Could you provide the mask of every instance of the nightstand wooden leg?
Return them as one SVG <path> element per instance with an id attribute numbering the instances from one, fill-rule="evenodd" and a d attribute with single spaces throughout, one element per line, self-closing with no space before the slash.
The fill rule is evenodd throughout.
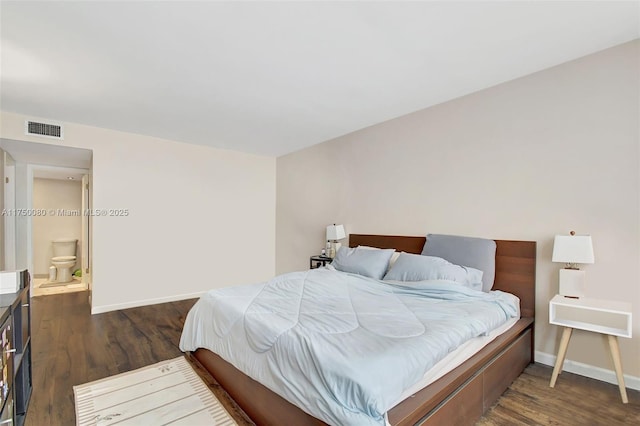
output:
<path id="1" fill-rule="evenodd" d="M 569 342 L 573 329 L 569 327 L 565 327 L 562 336 L 560 345 L 550 384 L 550 387 L 554 387 L 558 376 L 562 370 Z"/>
<path id="2" fill-rule="evenodd" d="M 620 355 L 619 347 L 617 337 L 618 336 L 608 335 L 608 339 L 611 353 L 613 360 L 618 383 L 621 396 L 623 403 L 628 403 L 628 399 L 624 380 Z"/>

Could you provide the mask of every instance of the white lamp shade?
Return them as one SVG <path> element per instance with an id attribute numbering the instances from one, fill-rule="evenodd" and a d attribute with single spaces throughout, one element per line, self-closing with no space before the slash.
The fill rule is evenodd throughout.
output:
<path id="1" fill-rule="evenodd" d="M 346 236 L 345 230 L 343 225 L 337 225 L 333 225 L 327 226 L 326 231 L 326 239 L 327 241 L 338 240 L 345 238 Z"/>
<path id="2" fill-rule="evenodd" d="M 552 261 L 555 262 L 579 264 L 590 264 L 594 263 L 594 255 L 591 236 L 587 235 L 556 235 L 555 237 L 552 257 Z"/>

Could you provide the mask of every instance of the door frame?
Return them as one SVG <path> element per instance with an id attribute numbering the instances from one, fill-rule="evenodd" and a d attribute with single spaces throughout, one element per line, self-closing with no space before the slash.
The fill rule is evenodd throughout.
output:
<path id="1" fill-rule="evenodd" d="M 82 176 L 82 228 L 81 237 L 83 241 L 81 258 L 82 276 L 82 282 L 86 285 L 89 292 L 89 297 L 91 302 L 91 293 L 92 256 L 92 219 L 93 215 L 85 214 L 87 211 L 91 211 L 92 207 L 92 183 L 91 174 L 88 173 Z"/>
<path id="2" fill-rule="evenodd" d="M 38 170 L 51 171 L 74 174 L 79 173 L 86 175 L 90 175 L 92 170 L 86 169 L 65 167 L 37 164 L 27 164 L 26 201 L 28 211 L 33 209 L 33 194 L 34 172 Z M 29 271 L 34 271 L 33 248 L 33 223 L 32 216 L 28 215 L 26 218 L 27 253 L 27 263 Z M 91 247 L 91 244 L 87 244 L 87 242 L 83 241 L 83 249 L 80 254 L 83 258 L 84 245 Z M 33 290 L 34 280 L 31 280 L 31 286 Z M 92 238 L 90 234 L 88 238 Z M 81 264 L 84 262 L 81 259 Z"/>
<path id="3" fill-rule="evenodd" d="M 9 214 L 4 216 L 4 270 L 16 270 L 17 266 L 17 255 L 16 242 L 17 238 L 16 219 L 16 214 Z M 4 189 L 4 208 L 8 210 L 15 210 L 16 206 L 16 162 L 8 152 L 4 151 L 4 173 L 3 180 L 5 180 Z"/>

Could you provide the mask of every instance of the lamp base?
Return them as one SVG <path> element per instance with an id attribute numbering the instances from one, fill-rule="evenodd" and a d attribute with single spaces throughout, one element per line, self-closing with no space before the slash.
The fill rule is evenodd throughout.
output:
<path id="1" fill-rule="evenodd" d="M 336 241 L 332 241 L 330 244 L 330 248 L 328 256 L 333 259 L 336 255 L 338 251 L 342 244 Z"/>
<path id="2" fill-rule="evenodd" d="M 585 297 L 586 277 L 585 272 L 577 269 L 561 269 L 559 272 L 559 294 L 568 297 Z"/>

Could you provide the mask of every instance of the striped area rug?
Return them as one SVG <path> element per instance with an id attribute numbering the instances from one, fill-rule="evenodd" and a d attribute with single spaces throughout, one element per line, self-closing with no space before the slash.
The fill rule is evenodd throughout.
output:
<path id="1" fill-rule="evenodd" d="M 183 356 L 135 370 L 74 387 L 76 414 L 76 422 L 77 426 L 139 425 L 230 426 L 236 423 L 192 368 Z"/>

